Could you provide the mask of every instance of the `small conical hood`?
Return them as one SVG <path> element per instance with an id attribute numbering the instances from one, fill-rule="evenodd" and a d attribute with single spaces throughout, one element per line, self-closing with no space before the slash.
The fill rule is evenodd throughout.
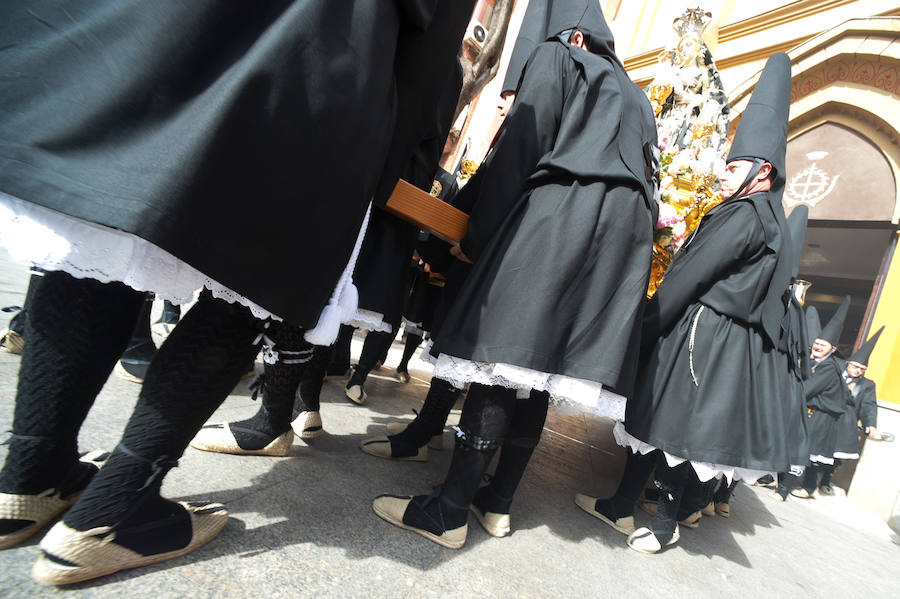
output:
<path id="1" fill-rule="evenodd" d="M 849 360 L 867 366 L 872 352 L 885 326 L 882 326 L 872 337 L 857 349 L 857 350 Z"/>
<path id="2" fill-rule="evenodd" d="M 828 323 L 822 330 L 817 338 L 823 339 L 835 346 L 838 344 L 843 328 L 845 319 L 849 309 L 850 301 L 850 297 L 846 295 L 843 301 L 834 314 Z"/>
<path id="3" fill-rule="evenodd" d="M 805 245 L 805 241 L 808 219 L 809 208 L 805 205 L 798 205 L 792 212 L 788 219 L 788 227 L 791 239 L 792 255 L 792 269 L 791 273 L 792 279 L 796 279 L 798 275 L 800 263 Z"/>
<path id="4" fill-rule="evenodd" d="M 821 336 L 822 328 L 820 318 L 817 310 L 815 306 L 810 305 L 806 310 L 806 315 L 807 335 L 810 340 L 815 340 Z"/>
<path id="5" fill-rule="evenodd" d="M 787 137 L 791 86 L 791 59 L 783 52 L 771 56 L 768 60 L 739 123 L 727 161 L 762 159 L 772 164 L 777 172 L 770 193 L 777 194 L 779 202 L 784 188 Z"/>

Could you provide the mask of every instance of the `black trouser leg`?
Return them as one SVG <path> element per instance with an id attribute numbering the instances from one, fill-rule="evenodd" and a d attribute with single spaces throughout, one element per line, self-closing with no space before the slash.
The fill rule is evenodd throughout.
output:
<path id="1" fill-rule="evenodd" d="M 670 541 L 677 527 L 677 518 L 679 509 L 685 489 L 690 480 L 692 468 L 689 462 L 684 462 L 674 467 L 668 466 L 666 459 L 661 451 L 657 451 L 658 456 L 656 467 L 656 484 L 660 491 L 657 512 L 648 526 L 663 546 Z"/>
<path id="2" fill-rule="evenodd" d="M 408 363 L 411 358 L 423 340 L 423 337 L 416 334 L 408 333 L 401 360 L 396 369 L 399 372 L 406 372 L 408 369 Z"/>
<path id="3" fill-rule="evenodd" d="M 0 478 L 0 492 L 34 494 L 58 485 L 67 472 L 77 465 L 77 439 L 79 430 L 91 406 L 126 346 L 145 295 L 119 283 L 104 284 L 91 279 L 77 279 L 63 272 L 48 272 L 34 290 L 26 326 L 26 342 L 21 361 L 9 451 Z"/>
<path id="4" fill-rule="evenodd" d="M 126 522 L 131 527 L 147 521 L 159 521 L 184 511 L 159 497 L 159 488 L 165 473 L 182 454 L 187 445 L 203 424 L 228 395 L 245 371 L 247 360 L 259 351 L 255 343 L 261 324 L 246 307 L 216 299 L 205 291 L 161 347 L 150 366 L 135 409 L 127 425 L 119 446 L 64 519 L 69 526 L 81 530 Z M 183 536 L 172 535 L 169 544 L 176 548 Z M 126 542 L 120 534 L 115 541 Z"/>
<path id="5" fill-rule="evenodd" d="M 479 489 L 475 502 L 483 512 L 509 514 L 511 504 L 516 490 L 524 474 L 535 448 L 539 442 L 547 414 L 549 403 L 549 393 L 531 390 L 530 399 L 517 401 L 507 437 L 503 444 L 496 469 L 489 485 Z"/>
<path id="6" fill-rule="evenodd" d="M 506 436 L 514 409 L 516 400 L 514 391 L 501 387 L 471 384 L 461 418 L 453 456 L 446 478 L 435 500 L 435 496 L 417 496 L 404 516 L 404 523 L 436 532 L 458 528 L 467 522 L 468 511 L 481 480 L 495 452 L 502 444 Z M 433 530 L 437 521 L 444 529 L 440 531 Z"/>

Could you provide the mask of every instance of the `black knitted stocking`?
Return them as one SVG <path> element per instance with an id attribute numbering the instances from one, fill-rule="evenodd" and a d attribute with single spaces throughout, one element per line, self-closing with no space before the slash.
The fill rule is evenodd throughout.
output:
<path id="1" fill-rule="evenodd" d="M 334 347 L 314 346 L 312 357 L 302 375 L 295 399 L 292 420 L 302 411 L 320 411 L 320 395 L 327 369 L 334 352 Z"/>
<path id="2" fill-rule="evenodd" d="M 247 362 L 259 351 L 256 342 L 261 326 L 247 308 L 215 299 L 207 292 L 203 292 L 198 301 L 182 320 L 159 350 L 149 368 L 137 405 L 127 425 L 120 445 L 63 520 L 77 530 L 87 530 L 98 526 L 115 525 L 120 529 L 131 530 L 148 522 L 167 520 L 180 522 L 178 530 L 190 527 L 181 507 L 159 497 L 159 488 L 166 470 L 179 457 L 201 426 L 228 395 L 245 371 Z M 184 540 L 184 535 L 175 534 L 169 527 L 164 529 L 167 540 L 160 541 L 154 533 L 136 534 L 136 541 L 128 541 L 128 535 L 117 535 L 117 541 L 145 552 L 177 548 Z"/>
<path id="3" fill-rule="evenodd" d="M 540 440 L 548 409 L 549 401 L 549 393 L 532 390 L 529 399 L 518 400 L 515 404 L 514 412 L 507 439 L 503 443 L 497 467 L 489 485 L 481 488 L 477 493 L 475 503 L 485 512 L 508 514 L 514 495 L 523 476 L 536 446 Z"/>
<path id="4" fill-rule="evenodd" d="M 0 476 L 0 492 L 34 494 L 56 486 L 74 468 L 78 468 L 77 435 L 88 411 L 127 344 L 145 295 L 119 283 L 104 284 L 90 279 L 77 279 L 63 272 L 48 272 L 34 290 L 26 326 L 26 344 L 21 361 L 9 453 Z"/>
<path id="5" fill-rule="evenodd" d="M 304 329 L 278 322 L 272 322 L 266 335 L 273 345 L 264 351 L 264 373 L 258 382 L 262 389 L 262 400 L 260 408 L 254 416 L 247 420 L 230 423 L 230 428 L 239 446 L 245 449 L 260 449 L 289 429 L 295 396 L 305 369 L 313 354 L 313 346 L 303 339 Z"/>

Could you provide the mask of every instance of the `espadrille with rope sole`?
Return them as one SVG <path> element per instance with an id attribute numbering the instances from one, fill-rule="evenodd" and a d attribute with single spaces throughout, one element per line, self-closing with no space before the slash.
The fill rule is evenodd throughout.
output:
<path id="1" fill-rule="evenodd" d="M 266 437 L 261 433 L 250 429 L 234 427 L 234 424 L 223 423 L 203 426 L 190 443 L 191 447 L 204 451 L 240 455 L 253 455 L 283 457 L 289 456 L 293 443 L 294 432 L 290 429 L 274 438 Z M 247 448 L 241 447 L 234 433 L 235 431 L 245 436 L 260 436 L 259 448 Z"/>
<path id="2" fill-rule="evenodd" d="M 190 541 L 183 548 L 145 555 L 116 543 L 118 531 L 107 525 L 86 531 L 78 531 L 61 522 L 57 523 L 42 540 L 40 546 L 43 554 L 34 565 L 32 575 L 38 582 L 55 585 L 65 585 L 93 579 L 127 569 L 154 564 L 185 555 L 205 545 L 219 534 L 228 521 L 228 512 L 221 503 L 179 502 L 190 518 L 191 532 Z"/>
<path id="3" fill-rule="evenodd" d="M 20 544 L 42 529 L 75 503 L 96 471 L 77 473 L 72 479 L 61 484 L 61 489 L 51 488 L 37 494 L 20 494 L 0 493 L 0 549 L 5 549 Z M 96 451 L 87 453 L 79 461 L 95 466 L 98 471 L 109 455 L 107 452 Z"/>

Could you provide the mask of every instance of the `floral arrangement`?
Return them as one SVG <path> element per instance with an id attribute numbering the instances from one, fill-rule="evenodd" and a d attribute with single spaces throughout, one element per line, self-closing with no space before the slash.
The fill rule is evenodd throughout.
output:
<path id="1" fill-rule="evenodd" d="M 661 169 L 659 219 L 654 237 L 653 262 L 648 297 L 654 294 L 675 254 L 709 209 L 721 202 L 718 178 L 724 167 L 729 144 L 727 138 L 730 108 L 711 54 L 701 35 L 711 20 L 711 13 L 692 7 L 675 20 L 674 27 L 679 36 L 677 45 L 660 53 L 657 75 L 646 90 L 656 115 Z"/>

